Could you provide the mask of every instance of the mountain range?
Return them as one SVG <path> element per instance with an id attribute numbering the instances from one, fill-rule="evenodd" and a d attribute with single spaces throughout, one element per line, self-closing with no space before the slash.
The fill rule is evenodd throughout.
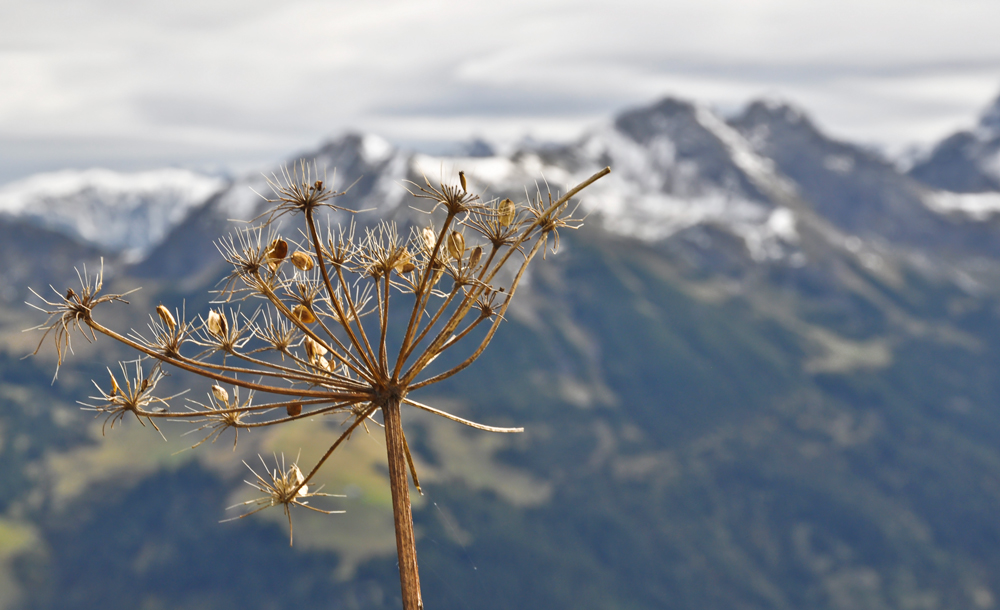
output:
<path id="1" fill-rule="evenodd" d="M 671 98 L 624 112 L 569 144 L 530 143 L 501 156 L 481 142 L 460 158 L 398 150 L 374 135 L 349 134 L 288 161 L 325 171 L 360 225 L 383 217 L 404 225 L 421 221 L 406 181 L 451 180 L 463 169 L 473 190 L 524 199 L 524 184 L 562 191 L 606 165 L 613 173 L 580 197 L 585 227 L 563 232 L 561 253 L 539 262 L 485 357 L 432 396 L 475 420 L 526 426 L 520 439 L 500 439 L 416 416 L 407 422 L 427 494 L 416 507 L 425 604 L 441 608 L 994 608 L 1000 600 L 1000 256 L 1000 100 L 984 112 L 976 129 L 947 137 L 907 171 L 872 150 L 824 135 L 803 110 L 774 101 L 753 101 L 737 115 L 725 118 L 696 103 Z M 124 289 L 142 285 L 116 323 L 137 328 L 158 303 L 204 312 L 223 267 L 215 240 L 266 209 L 267 177 L 281 172 L 282 165 L 228 181 L 169 169 L 137 177 L 95 171 L 41 175 L 0 188 L 3 365 L 0 369 L 0 543 L 0 608 L 270 608 L 323 603 L 350 608 L 398 607 L 391 523 L 377 434 L 353 441 L 343 463 L 331 465 L 327 488 L 347 495 L 344 514 L 295 524 L 305 542 L 289 550 L 278 519 L 217 525 L 242 484 L 240 459 L 271 452 L 313 451 L 334 429 L 326 426 L 253 436 L 236 451 L 214 446 L 173 455 L 190 437 L 164 443 L 136 425 L 100 436 L 71 406 L 121 353 L 105 342 L 79 346 L 52 386 L 50 358 L 18 359 L 35 346 L 16 330 L 42 321 L 17 302 L 31 297 L 25 287 L 66 289 L 76 263 L 104 261 L 109 283 Z"/>

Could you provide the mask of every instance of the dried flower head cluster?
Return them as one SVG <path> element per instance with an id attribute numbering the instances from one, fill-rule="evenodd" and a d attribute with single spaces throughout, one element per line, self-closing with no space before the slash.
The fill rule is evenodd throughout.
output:
<path id="1" fill-rule="evenodd" d="M 522 428 L 499 428 L 471 422 L 413 399 L 411 393 L 455 375 L 476 360 L 492 340 L 533 256 L 549 247 L 559 248 L 559 229 L 579 227 L 568 206 L 571 197 L 610 171 L 605 169 L 558 198 L 546 193 L 519 205 L 510 199 L 486 201 L 470 191 L 464 173 L 459 172 L 459 184 L 412 184 L 414 197 L 429 202 L 426 224 L 401 228 L 383 220 L 361 231 L 352 222 L 345 226 L 320 228 L 323 209 L 345 209 L 332 203 L 339 196 L 304 163 L 272 179 L 272 208 L 252 224 L 217 244 L 233 271 L 220 282 L 215 306 L 188 321 L 186 312 L 157 306 L 145 331 L 118 332 L 100 323 L 93 310 L 104 302 L 123 301 L 124 295 L 100 295 L 102 279 L 81 277 L 82 290 L 36 306 L 50 316 L 38 329 L 54 339 L 60 363 L 70 344 L 70 330 L 79 329 L 92 340 L 100 333 L 127 345 L 154 364 L 145 377 L 137 360 L 134 376 L 120 385 L 112 374 L 111 387 L 86 406 L 114 424 L 130 412 L 141 421 L 172 419 L 193 424 L 193 432 L 208 432 L 194 447 L 233 429 L 235 444 L 239 430 L 329 415 L 345 416 L 343 434 L 305 475 L 298 465 L 269 469 L 249 483 L 265 495 L 246 504 L 262 508 L 281 505 L 291 522 L 291 506 L 309 507 L 302 499 L 326 494 L 308 493 L 310 483 L 331 454 L 356 428 L 380 414 L 385 430 L 405 607 L 414 607 L 419 595 L 407 476 L 420 488 L 401 422 L 400 409 L 405 404 L 482 430 L 518 433 Z M 189 400 L 183 410 L 151 395 L 166 368 L 201 376 L 210 385 L 205 402 Z M 294 236 L 278 234 L 275 219 L 294 214 L 302 222 Z M 446 365 L 434 364 L 441 355 L 451 352 Z"/>
<path id="2" fill-rule="evenodd" d="M 279 467 L 277 455 L 275 457 L 275 467 L 269 469 L 262 457 L 260 458 L 267 478 L 262 476 L 247 464 L 256 480 L 246 482 L 264 495 L 230 507 L 231 508 L 257 506 L 253 510 L 224 521 L 231 521 L 245 517 L 270 507 L 282 506 L 289 523 L 290 545 L 293 540 L 293 528 L 290 507 L 294 505 L 325 514 L 342 513 L 346 511 L 328 511 L 309 506 L 308 499 L 315 497 L 344 497 L 323 493 L 318 490 L 310 492 L 309 487 L 305 482 L 305 477 L 296 462 L 286 469 L 283 456 Z"/>

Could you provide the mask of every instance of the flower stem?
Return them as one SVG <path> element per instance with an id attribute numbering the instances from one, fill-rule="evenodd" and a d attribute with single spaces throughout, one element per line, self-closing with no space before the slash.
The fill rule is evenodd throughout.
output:
<path id="1" fill-rule="evenodd" d="M 400 398 L 388 398 L 382 407 L 385 430 L 394 520 L 403 606 L 403 610 L 422 610 L 423 606 L 421 598 L 412 513 L 410 501 L 405 442 L 401 425 Z"/>

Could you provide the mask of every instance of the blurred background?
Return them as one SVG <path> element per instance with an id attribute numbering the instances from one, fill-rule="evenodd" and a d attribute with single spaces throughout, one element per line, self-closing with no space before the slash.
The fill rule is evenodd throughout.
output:
<path id="1" fill-rule="evenodd" d="M 400 606 L 383 443 L 378 430 L 356 436 L 322 473 L 336 515 L 296 514 L 296 545 L 290 549 L 280 511 L 225 525 L 226 507 L 248 498 L 246 462 L 277 454 L 313 459 L 337 436 L 341 421 L 309 421 L 182 451 L 202 438 L 179 425 L 157 433 L 130 421 L 107 431 L 79 407 L 126 350 L 78 336 L 56 382 L 51 344 L 30 359 L 44 315 L 23 304 L 79 284 L 73 267 L 104 268 L 109 291 L 142 290 L 104 312 L 109 326 L 142 329 L 158 303 L 205 315 L 217 280 L 227 273 L 213 242 L 263 209 L 264 177 L 303 157 L 336 177 L 360 223 L 419 221 L 404 181 L 427 177 L 451 182 L 464 169 L 473 189 L 525 199 L 525 186 L 564 190 L 608 164 L 613 172 L 580 198 L 585 228 L 563 232 L 561 252 L 538 263 L 487 354 L 476 365 L 421 399 L 491 425 L 524 425 L 524 435 L 500 438 L 413 413 L 403 417 L 427 493 L 414 506 L 424 598 L 428 608 L 987 609 L 1000 605 L 1000 44 L 996 2 L 555 2 L 117 2 L 45 0 L 4 6 L 0 29 L 0 473 L 0 608 L 280 608 L 302 603 L 358 609 Z M 204 396 L 209 386 L 175 373 L 166 387 Z"/>
<path id="2" fill-rule="evenodd" d="M 931 143 L 974 122 L 976 114 L 998 93 L 998 44 L 992 34 L 999 7 L 988 1 L 839 2 L 619 2 L 613 8 L 598 2 L 306 2 L 196 2 L 43 1 L 6 6 L 0 72 L 0 183 L 43 170 L 99 166 L 127 170 L 173 166 L 229 171 L 259 167 L 348 129 L 376 133 L 401 146 L 446 149 L 451 143 L 477 136 L 507 144 L 527 137 L 564 141 L 630 107 L 675 94 L 732 114 L 757 96 L 775 97 L 805 107 L 831 135 L 896 152 Z"/>

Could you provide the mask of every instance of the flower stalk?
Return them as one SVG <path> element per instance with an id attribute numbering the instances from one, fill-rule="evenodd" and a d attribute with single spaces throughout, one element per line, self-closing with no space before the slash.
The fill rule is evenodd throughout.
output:
<path id="1" fill-rule="evenodd" d="M 510 199 L 483 201 L 469 190 L 468 178 L 460 172 L 458 184 L 413 184 L 413 196 L 431 203 L 429 214 L 441 220 L 400 233 L 395 224 L 383 221 L 357 235 L 353 224 L 321 233 L 318 220 L 329 210 L 351 212 L 333 203 L 339 196 L 303 162 L 269 181 L 273 190 L 272 207 L 255 220 L 259 222 L 218 243 L 219 251 L 232 266 L 213 308 L 189 321 L 184 313 L 159 304 L 149 316 L 148 333 L 116 331 L 97 321 L 94 311 L 106 303 L 123 302 L 125 294 L 102 295 L 103 275 L 81 276 L 80 293 L 71 289 L 33 306 L 49 316 L 36 329 L 55 344 L 59 365 L 71 347 L 71 331 L 78 330 L 90 341 L 102 334 L 137 351 L 134 377 L 125 376 L 121 386 L 112 374 L 110 388 L 84 405 L 113 425 L 129 414 L 159 430 L 156 419 L 185 422 L 204 435 L 191 449 L 233 430 L 235 447 L 240 429 L 267 427 L 309 418 L 340 415 L 345 430 L 306 474 L 298 463 L 269 465 L 249 483 L 264 496 L 236 506 L 251 508 L 237 519 L 280 505 L 288 519 L 291 545 L 292 507 L 332 513 L 308 504 L 312 498 L 327 497 L 313 483 L 317 473 L 352 433 L 380 416 L 384 427 L 404 610 L 422 609 L 409 482 L 421 489 L 402 421 L 403 406 L 413 407 L 486 432 L 509 433 L 524 431 L 473 422 L 410 398 L 410 394 L 459 373 L 478 359 L 493 338 L 533 257 L 559 247 L 559 230 L 580 227 L 568 205 L 573 196 L 611 171 L 606 167 L 558 198 L 546 192 L 518 205 Z M 204 382 L 207 402 L 188 400 L 184 409 L 172 408 L 173 397 L 155 397 L 156 382 L 171 368 L 190 374 Z M 301 217 L 301 243 L 276 233 L 275 220 L 287 214 Z M 434 364 L 440 356 L 479 336 L 449 368 Z M 390 332 L 390 307 L 409 307 L 406 326 Z M 258 303 L 251 315 L 232 303 Z M 149 375 L 141 375 L 142 361 L 151 363 Z M 514 273 L 499 273 L 509 265 Z M 403 337 L 394 345 L 389 337 Z"/>

